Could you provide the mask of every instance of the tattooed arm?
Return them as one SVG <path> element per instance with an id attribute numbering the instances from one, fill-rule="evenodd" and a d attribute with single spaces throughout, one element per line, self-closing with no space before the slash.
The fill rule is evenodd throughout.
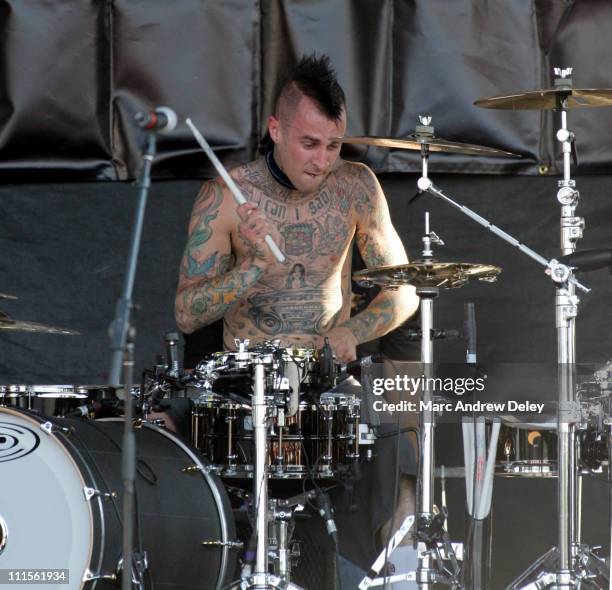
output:
<path id="1" fill-rule="evenodd" d="M 175 318 L 178 326 L 184 333 L 190 333 L 221 318 L 230 307 L 239 300 L 248 289 L 258 281 L 268 262 L 259 244 L 266 230 L 254 203 L 247 203 L 236 209 L 244 223 L 248 219 L 248 227 L 241 223 L 238 227 L 240 236 L 246 244 L 251 244 L 250 255 L 235 265 L 231 249 L 231 214 L 228 204 L 233 202 L 218 180 L 213 180 L 205 183 L 196 199 L 189 224 L 189 235 L 180 270 L 179 282 L 175 299 Z"/>
<path id="2" fill-rule="evenodd" d="M 381 266 L 405 264 L 408 260 L 403 245 L 391 221 L 387 203 L 383 191 L 374 174 L 365 166 L 356 164 L 360 168 L 357 175 L 355 190 L 353 194 L 357 222 L 355 238 L 361 255 L 368 268 Z M 356 359 L 356 345 L 382 336 L 404 323 L 418 309 L 418 300 L 414 287 L 404 286 L 394 290 L 383 288 L 364 310 L 330 331 L 327 335 L 338 359 L 344 361 Z"/>

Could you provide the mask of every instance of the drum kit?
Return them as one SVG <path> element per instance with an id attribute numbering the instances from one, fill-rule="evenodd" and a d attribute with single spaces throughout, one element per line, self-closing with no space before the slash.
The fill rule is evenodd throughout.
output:
<path id="1" fill-rule="evenodd" d="M 299 589 L 294 576 L 300 544 L 292 537 L 296 519 L 308 504 L 315 504 L 337 549 L 337 534 L 327 488 L 355 479 L 360 462 L 370 458 L 375 432 L 363 417 L 362 402 L 367 395 L 349 371 L 366 367 L 365 361 L 340 365 L 327 342 L 321 350 L 281 347 L 279 342 L 235 341 L 235 350 L 220 352 L 203 359 L 190 374 L 181 370 L 177 352 L 178 334 L 167 336 L 166 359 L 144 372 L 140 386 L 134 387 L 127 370 L 123 388 L 117 385 L 117 362 L 111 386 L 31 385 L 0 385 L 0 458 L 3 487 L 0 499 L 0 566 L 22 569 L 28 555 L 36 555 L 36 569 L 63 568 L 72 587 L 175 587 Z M 475 419 L 464 421 L 465 474 L 469 513 L 475 522 L 487 518 L 494 473 L 508 476 L 557 477 L 558 544 L 507 587 L 512 590 L 608 588 L 611 564 L 580 540 L 581 476 L 608 466 L 612 442 L 612 364 L 603 366 L 585 383 L 577 384 L 575 334 L 578 305 L 577 289 L 589 291 L 575 276 L 576 271 L 611 265 L 610 251 L 574 252 L 585 223 L 576 213 L 579 195 L 569 169 L 576 137 L 567 127 L 568 109 L 612 106 L 612 90 L 574 89 L 569 70 L 556 70 L 555 88 L 479 100 L 477 107 L 511 109 L 549 109 L 560 113 L 561 123 L 557 137 L 562 146 L 564 168 L 557 195 L 561 208 L 561 258 L 548 260 L 437 188 L 428 175 L 430 151 L 491 156 L 514 156 L 509 152 L 436 138 L 430 117 L 421 117 L 414 134 L 404 139 L 371 137 L 343 138 L 343 142 L 420 151 L 422 166 L 418 189 L 440 198 L 542 265 L 554 285 L 558 347 L 558 413 L 547 426 Z M 403 521 L 358 587 L 362 589 L 411 581 L 426 590 L 439 583 L 454 588 L 488 588 L 491 574 L 477 547 L 451 543 L 445 527 L 446 513 L 434 505 L 436 397 L 428 379 L 422 380 L 416 512 Z M 434 303 L 443 291 L 462 287 L 471 280 L 494 281 L 502 269 L 492 265 L 435 260 L 433 247 L 442 244 L 426 217 L 421 259 L 404 265 L 366 269 L 354 275 L 356 282 L 388 288 L 412 284 L 420 299 L 422 376 L 434 378 Z M 181 397 L 189 401 L 189 441 L 168 430 L 155 413 Z M 408 534 L 419 552 L 416 572 L 384 572 L 385 562 Z M 74 335 L 70 330 L 13 320 L 0 313 L 0 329 Z M 122 447 L 133 444 L 120 433 L 125 421 L 136 438 L 133 489 L 129 490 Z M 126 513 L 134 528 L 129 557 L 130 575 L 124 574 Z M 475 363 L 475 328 L 473 320 L 467 324 L 468 356 Z M 486 430 L 490 438 L 488 457 L 477 448 Z M 121 498 L 133 495 L 132 511 L 121 510 Z M 125 314 L 132 294 L 123 298 Z"/>

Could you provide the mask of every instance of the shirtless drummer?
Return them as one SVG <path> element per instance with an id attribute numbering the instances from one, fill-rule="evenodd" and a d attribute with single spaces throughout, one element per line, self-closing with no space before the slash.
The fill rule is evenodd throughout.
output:
<path id="1" fill-rule="evenodd" d="M 356 360 L 356 345 L 382 336 L 405 322 L 416 310 L 419 304 L 413 288 L 407 285 L 395 290 L 382 290 L 364 310 L 350 318 L 351 298 L 350 268 L 353 237 L 367 267 L 406 264 L 407 257 L 401 241 L 392 224 L 384 194 L 373 172 L 366 165 L 344 161 L 338 157 L 346 127 L 346 99 L 326 56 L 303 57 L 282 86 L 273 114 L 267 120 L 273 147 L 264 156 L 229 172 L 249 202 L 237 207 L 233 196 L 220 178 L 206 182 L 197 196 L 189 225 L 188 241 L 182 262 L 175 304 L 176 322 L 187 335 L 222 318 L 224 348 L 233 350 L 235 338 L 248 339 L 251 345 L 268 340 L 280 340 L 281 346 L 322 348 L 326 336 L 339 362 Z M 278 263 L 263 239 L 269 233 L 286 256 L 286 263 Z M 401 512 L 413 511 L 411 494 L 402 493 L 404 506 Z M 340 549 L 343 553 L 342 521 L 339 517 Z M 381 482 L 364 480 L 363 485 L 379 486 Z M 387 470 L 383 477 L 393 480 L 393 473 Z M 385 465 L 395 465 L 385 456 Z M 374 523 L 370 515 L 364 520 Z"/>

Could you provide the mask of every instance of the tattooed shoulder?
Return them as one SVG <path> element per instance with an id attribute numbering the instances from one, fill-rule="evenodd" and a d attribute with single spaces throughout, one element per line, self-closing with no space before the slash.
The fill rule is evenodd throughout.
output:
<path id="1" fill-rule="evenodd" d="M 193 211 L 194 214 L 212 214 L 218 210 L 223 200 L 223 191 L 222 186 L 218 180 L 216 179 L 205 182 L 202 186 L 199 193 L 196 198 Z"/>
<path id="2" fill-rule="evenodd" d="M 203 185 L 196 199 L 191 217 L 189 234 L 181 267 L 181 276 L 186 279 L 195 279 L 213 275 L 218 272 L 221 266 L 226 267 L 230 264 L 225 255 L 219 257 L 219 251 L 207 251 L 207 245 L 213 235 L 213 229 L 212 225 L 218 218 L 221 211 L 224 197 L 224 190 L 218 180 L 210 180 Z"/>
<path id="3" fill-rule="evenodd" d="M 347 163 L 346 174 L 351 176 L 353 188 L 351 195 L 352 201 L 356 213 L 362 216 L 371 214 L 375 208 L 375 201 L 377 197 L 379 189 L 378 183 L 374 174 L 369 167 L 361 163 Z"/>

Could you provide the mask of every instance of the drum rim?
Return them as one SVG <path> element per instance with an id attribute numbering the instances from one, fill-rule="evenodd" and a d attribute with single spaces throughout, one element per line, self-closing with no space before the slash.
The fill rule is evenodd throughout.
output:
<path id="1" fill-rule="evenodd" d="M 91 392 L 106 389 L 112 389 L 108 386 L 92 385 L 58 384 L 29 384 L 9 383 L 7 384 L 0 384 L 0 398 L 13 399 L 26 396 L 47 399 L 84 399 L 88 398 Z"/>
<path id="2" fill-rule="evenodd" d="M 221 481 L 215 474 L 211 473 L 205 460 L 198 455 L 198 451 L 191 448 L 176 435 L 153 424 L 143 422 L 145 426 L 168 439 L 184 452 L 187 457 L 196 464 L 212 495 L 217 512 L 220 531 L 223 543 L 217 575 L 216 588 L 220 590 L 227 584 L 234 571 L 229 571 L 230 562 L 229 553 L 231 549 L 228 544 L 236 538 L 235 526 L 229 517 L 232 513 L 230 502 Z M 62 428 L 70 423 L 61 418 L 52 418 L 27 410 L 0 405 L 0 419 L 3 413 L 24 419 L 35 429 L 53 438 L 72 465 L 81 484 L 81 492 L 85 494 L 85 487 L 97 490 L 107 490 L 103 480 L 95 476 L 96 462 L 87 460 L 85 451 L 77 445 L 78 439 L 73 440 L 61 430 L 53 431 L 42 430 L 42 425 L 49 424 Z M 103 498 L 99 495 L 94 495 L 86 502 L 89 524 L 87 561 L 79 578 L 80 589 L 86 582 L 83 577 L 89 571 L 94 573 L 101 572 L 105 562 L 105 551 L 107 534 Z M 79 421 L 95 427 L 95 422 L 123 422 L 122 418 L 107 418 L 94 421 Z"/>
<path id="3" fill-rule="evenodd" d="M 244 411 L 252 413 L 252 407 L 250 401 L 241 402 L 230 400 L 217 393 L 212 392 L 216 397 L 207 398 L 206 394 L 191 398 L 194 409 L 215 410 L 220 409 L 225 410 Z M 359 406 L 359 402 L 345 400 L 338 403 L 334 402 L 326 402 L 322 404 L 310 401 L 300 400 L 299 407 L 299 411 L 312 411 L 323 412 L 328 411 L 333 412 L 346 411 L 351 407 Z"/>
<path id="4" fill-rule="evenodd" d="M 521 420 L 513 415 L 508 415 L 504 414 L 499 416 L 501 424 L 509 428 L 520 430 L 529 430 L 534 431 L 538 430 L 547 431 L 555 431 L 559 428 L 556 419 L 552 421 L 548 419 L 540 422 L 535 421 Z"/>

